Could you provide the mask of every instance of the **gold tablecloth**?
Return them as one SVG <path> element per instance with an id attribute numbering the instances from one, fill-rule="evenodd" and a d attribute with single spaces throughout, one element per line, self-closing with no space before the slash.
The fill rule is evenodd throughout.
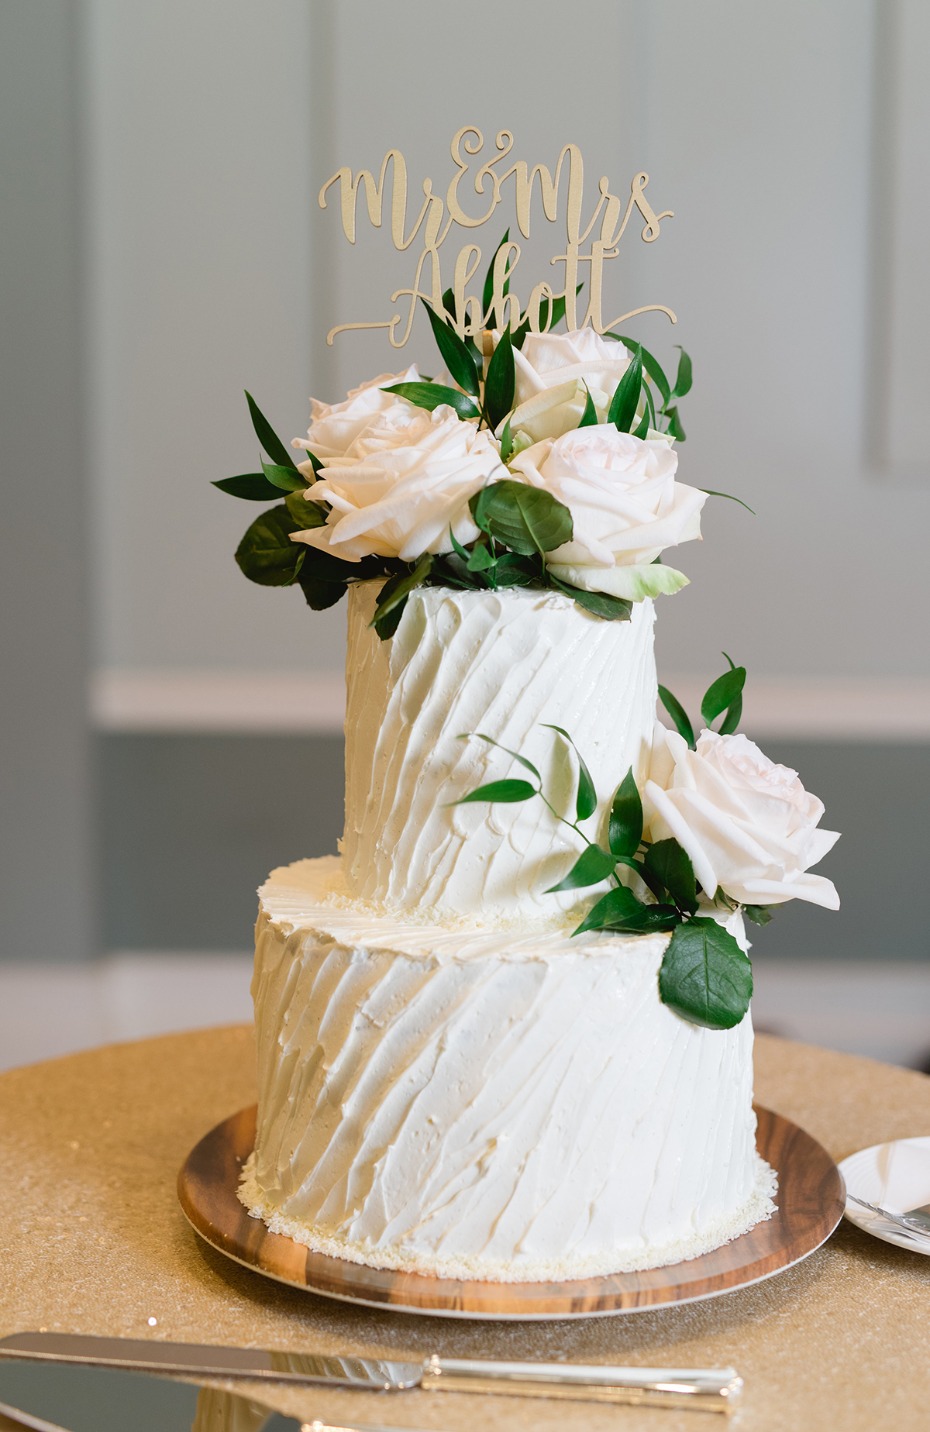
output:
<path id="1" fill-rule="evenodd" d="M 930 1259 L 874 1240 L 844 1221 L 825 1247 L 798 1266 L 768 1281 L 704 1302 L 616 1317 L 541 1323 L 470 1323 L 361 1309 L 288 1289 L 234 1264 L 201 1243 L 185 1222 L 174 1195 L 177 1172 L 188 1151 L 207 1129 L 254 1098 L 252 1034 L 238 1026 L 112 1046 L 0 1075 L 0 1335 L 32 1328 L 420 1359 L 436 1349 L 449 1355 L 695 1366 L 735 1366 L 746 1380 L 738 1432 L 786 1429 L 896 1430 L 930 1429 Z M 766 1036 L 757 1041 L 756 1098 L 808 1129 L 838 1160 L 857 1149 L 892 1138 L 930 1134 L 930 1077 Z M 709 1424 L 706 1414 L 419 1392 L 389 1395 L 238 1385 L 236 1389 L 300 1417 L 460 1432 L 512 1429 L 673 1432 Z"/>

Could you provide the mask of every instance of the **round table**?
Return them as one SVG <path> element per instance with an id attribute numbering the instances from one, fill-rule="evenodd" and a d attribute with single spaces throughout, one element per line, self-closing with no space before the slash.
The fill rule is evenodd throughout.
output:
<path id="1" fill-rule="evenodd" d="M 739 1432 L 761 1429 L 924 1429 L 930 1426 L 930 1354 L 926 1340 L 930 1259 L 874 1240 L 845 1221 L 822 1249 L 785 1274 L 712 1300 L 662 1310 L 572 1322 L 520 1323 L 462 1322 L 362 1309 L 286 1288 L 234 1264 L 200 1242 L 181 1215 L 175 1193 L 176 1172 L 202 1133 L 254 1098 L 252 1031 L 235 1026 L 103 1048 L 0 1075 L 0 1191 L 5 1214 L 0 1242 L 0 1335 L 33 1328 L 416 1359 L 438 1350 L 452 1356 L 689 1366 L 735 1366 L 745 1380 Z M 916 1073 L 762 1035 L 756 1045 L 756 1098 L 809 1130 L 837 1160 L 866 1145 L 930 1132 L 930 1078 Z M 238 1385 L 236 1390 L 303 1419 L 468 1432 L 508 1428 L 592 1432 L 604 1429 L 695 1430 L 705 1414 L 424 1392 L 379 1394 Z"/>

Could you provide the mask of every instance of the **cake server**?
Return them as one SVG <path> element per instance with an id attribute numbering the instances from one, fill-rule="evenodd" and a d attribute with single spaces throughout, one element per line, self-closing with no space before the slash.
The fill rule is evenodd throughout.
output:
<path id="1" fill-rule="evenodd" d="M 733 1369 L 691 1369 L 454 1359 L 433 1355 L 421 1362 L 318 1355 L 281 1351 L 26 1331 L 0 1340 L 0 1356 L 127 1368 L 131 1370 L 201 1376 L 232 1377 L 373 1391 L 401 1391 L 416 1388 L 438 1391 L 504 1394 L 665 1407 L 689 1407 L 722 1412 L 731 1411 L 742 1389 L 742 1380 Z"/>

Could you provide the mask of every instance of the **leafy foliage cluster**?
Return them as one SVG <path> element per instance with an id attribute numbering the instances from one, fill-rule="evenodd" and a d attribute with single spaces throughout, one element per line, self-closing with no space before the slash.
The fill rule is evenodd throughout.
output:
<path id="1" fill-rule="evenodd" d="M 644 817 L 641 797 L 631 769 L 613 795 L 604 840 L 592 840 L 580 826 L 596 814 L 599 802 L 590 771 L 568 732 L 557 726 L 548 726 L 576 755 L 575 820 L 562 817 L 547 797 L 539 769 L 525 757 L 479 732 L 473 736 L 509 754 L 530 776 L 492 781 L 466 794 L 458 803 L 519 803 L 540 798 L 554 818 L 577 834 L 584 846 L 568 873 L 545 893 L 580 890 L 611 881 L 611 888 L 598 897 L 574 932 L 605 931 L 624 934 L 671 933 L 658 976 L 661 1000 L 690 1022 L 717 1029 L 733 1028 L 744 1017 L 752 994 L 751 964 L 734 937 L 709 912 L 688 854 L 674 838 L 650 842 L 643 839 Z M 746 670 L 730 662 L 730 669 L 708 687 L 701 704 L 702 717 L 709 730 L 720 717 L 719 734 L 731 733 L 739 723 Z M 693 727 L 682 706 L 665 688 L 660 688 L 661 699 L 689 744 L 694 747 Z M 771 918 L 767 907 L 741 907 L 753 922 L 764 924 Z M 719 892 L 715 903 L 725 911 L 741 908 Z M 650 897 L 642 899 L 630 885 L 631 880 Z"/>
<path id="2" fill-rule="evenodd" d="M 215 481 L 218 489 L 245 500 L 278 503 L 249 526 L 234 556 L 247 578 L 263 586 L 299 586 L 310 608 L 322 610 L 338 602 L 351 582 L 384 578 L 373 623 L 382 639 L 394 635 L 409 594 L 420 585 L 483 589 L 524 586 L 559 590 L 592 614 L 607 620 L 629 620 L 631 601 L 570 586 L 549 574 L 544 555 L 572 539 L 573 525 L 570 510 L 549 493 L 509 479 L 490 484 L 473 498 L 469 506 L 480 536 L 465 548 L 450 535 L 451 553 L 434 556 L 426 553 L 413 562 L 375 556 L 351 563 L 292 539 L 292 534 L 325 526 L 329 510 L 325 503 L 306 500 L 307 479 L 250 394 L 246 393 L 252 423 L 262 449 L 261 470 Z M 455 301 L 451 290 L 445 291 L 441 314 L 423 301 L 442 361 L 456 387 L 427 380 L 394 384 L 385 390 L 427 411 L 448 404 L 462 419 L 495 432 L 505 465 L 514 452 L 510 423 L 516 389 L 514 349 L 521 349 L 530 329 L 527 322 L 502 332 L 487 363 L 472 337 L 461 337 L 455 327 Z M 681 442 L 685 437 L 676 404 L 691 388 L 693 368 L 682 350 L 674 383 L 667 377 L 658 360 L 635 340 L 612 334 L 633 356 L 614 393 L 606 419 L 621 431 L 644 437 L 649 429 L 664 430 Z M 565 298 L 542 300 L 539 329 L 548 332 L 565 318 Z M 484 283 L 484 312 L 493 316 L 493 258 Z M 589 392 L 579 426 L 595 425 L 599 419 Z M 312 453 L 307 455 L 316 475 L 322 466 Z"/>

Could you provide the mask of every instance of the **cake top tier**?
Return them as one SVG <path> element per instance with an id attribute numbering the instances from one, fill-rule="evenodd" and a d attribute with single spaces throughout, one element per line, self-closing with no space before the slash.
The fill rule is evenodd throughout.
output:
<path id="1" fill-rule="evenodd" d="M 577 771 L 564 739 L 551 727 L 564 727 L 583 751 L 598 790 L 608 798 L 629 770 L 643 776 L 656 707 L 652 602 L 637 603 L 630 622 L 601 622 L 558 593 L 526 590 L 488 592 L 421 589 L 411 595 L 393 640 L 381 643 L 371 625 L 379 585 L 369 582 L 350 591 L 347 668 L 345 868 L 351 894 L 399 909 L 496 920 L 557 918 L 578 899 L 573 893 L 544 894 L 567 874 L 578 854 L 578 837 L 541 804 L 453 804 L 486 780 L 526 774 L 509 754 L 471 736 L 479 733 L 529 759 L 541 774 L 557 814 L 573 818 Z M 607 812 L 603 806 L 590 821 L 592 838 L 603 833 Z"/>

